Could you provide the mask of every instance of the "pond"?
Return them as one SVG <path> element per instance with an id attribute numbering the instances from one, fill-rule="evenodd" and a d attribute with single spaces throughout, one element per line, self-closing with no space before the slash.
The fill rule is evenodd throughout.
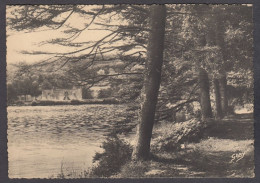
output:
<path id="1" fill-rule="evenodd" d="M 124 120 L 124 116 L 126 109 L 126 105 L 95 105 L 80 105 L 74 106 L 70 105 L 58 106 L 12 106 L 8 107 L 8 146 L 9 178 L 48 178 L 55 177 L 64 169 L 69 168 L 74 171 L 81 171 L 86 170 L 92 166 L 92 158 L 96 152 L 103 150 L 99 147 L 111 130 L 115 122 L 119 122 Z"/>

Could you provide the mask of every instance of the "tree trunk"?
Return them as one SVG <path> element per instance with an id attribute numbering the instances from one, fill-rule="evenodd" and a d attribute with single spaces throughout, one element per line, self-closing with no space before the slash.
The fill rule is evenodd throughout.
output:
<path id="1" fill-rule="evenodd" d="M 221 107 L 221 100 L 219 86 L 219 79 L 214 79 L 213 84 L 214 82 L 214 89 L 215 97 L 216 113 L 216 117 L 217 119 L 221 119 L 223 116 L 222 110 Z"/>
<path id="2" fill-rule="evenodd" d="M 200 102 L 201 108 L 202 120 L 206 120 L 208 118 L 212 118 L 212 110 L 210 101 L 209 86 L 209 81 L 207 71 L 201 68 L 199 70 L 199 75 L 198 80 L 199 78 L 200 94 Z"/>
<path id="3" fill-rule="evenodd" d="M 223 111 L 223 115 L 224 117 L 227 113 L 228 107 L 228 102 L 226 88 L 227 83 L 226 76 L 227 75 L 223 75 L 219 80 L 219 88 L 221 100 L 220 99 L 221 103 L 221 110 Z"/>
<path id="4" fill-rule="evenodd" d="M 137 127 L 137 140 L 136 145 L 133 152 L 132 158 L 136 160 L 144 160 L 148 159 L 150 151 L 150 143 L 151 139 L 155 113 L 159 90 L 161 78 L 161 71 L 163 60 L 164 41 L 165 29 L 166 9 L 165 5 L 151 5 L 150 10 L 150 27 L 151 29 L 148 42 L 146 66 L 144 80 L 144 84 L 141 95 L 141 108 L 139 120 L 139 123 Z"/>
<path id="5" fill-rule="evenodd" d="M 222 20 L 221 16 L 217 18 L 216 23 L 216 44 L 219 48 L 221 52 L 223 61 L 224 63 L 227 62 L 228 54 L 228 53 L 226 49 L 224 36 L 225 32 L 225 28 L 223 22 L 223 18 Z M 223 116 L 224 116 L 227 114 L 228 106 L 228 102 L 226 88 L 227 83 L 226 76 L 226 68 L 224 64 L 220 70 L 220 74 L 219 85 L 221 101 L 221 108 Z"/>

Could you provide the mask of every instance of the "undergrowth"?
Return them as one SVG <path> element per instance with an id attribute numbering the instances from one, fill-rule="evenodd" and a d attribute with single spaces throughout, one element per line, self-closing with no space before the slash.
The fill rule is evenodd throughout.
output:
<path id="1" fill-rule="evenodd" d="M 203 131 L 209 126 L 210 122 L 204 122 L 200 121 L 197 119 L 192 119 L 184 122 L 174 123 L 164 123 L 156 127 L 155 127 L 153 135 L 152 144 L 152 150 L 155 151 L 175 151 L 181 149 L 183 144 L 190 142 L 199 142 L 199 141 L 203 136 Z"/>
<path id="2" fill-rule="evenodd" d="M 131 146 L 126 142 L 125 141 L 118 138 L 117 135 L 113 135 L 115 136 L 109 137 L 104 143 L 103 141 L 102 148 L 105 150 L 101 153 L 96 153 L 93 159 L 94 164 L 96 161 L 97 165 L 93 167 L 92 168 L 90 172 L 90 177 L 109 177 L 119 172 L 122 166 L 127 163 L 131 159 L 131 155 L 133 150 Z"/>

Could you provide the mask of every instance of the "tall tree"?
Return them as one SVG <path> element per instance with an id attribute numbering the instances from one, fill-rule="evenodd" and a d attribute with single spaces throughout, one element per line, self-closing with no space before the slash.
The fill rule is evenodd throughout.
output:
<path id="1" fill-rule="evenodd" d="M 217 96 L 219 92 L 219 97 L 215 98 L 216 102 L 217 116 L 220 117 L 227 115 L 229 111 L 227 89 L 228 91 L 227 83 L 227 79 L 229 71 L 235 71 L 239 66 L 240 68 L 238 70 L 248 69 L 252 63 L 244 64 L 244 61 L 252 57 L 252 52 L 250 54 L 250 50 L 252 51 L 252 43 L 250 44 L 252 38 L 252 34 L 250 28 L 252 25 L 252 8 L 246 5 L 238 6 L 227 6 L 219 5 L 217 6 L 213 6 L 208 13 L 212 15 L 208 17 L 208 22 L 211 22 L 212 27 L 210 32 L 213 32 L 214 38 L 211 40 L 218 51 L 217 56 L 220 58 L 215 58 L 216 62 L 216 73 L 213 78 L 217 80 L 219 87 L 219 91 L 215 90 L 217 93 L 214 95 Z M 232 35 L 236 40 L 240 36 L 239 32 L 243 31 L 244 38 L 240 38 L 238 42 L 234 44 L 227 40 L 229 35 L 232 31 Z M 241 51 L 235 51 L 237 47 L 240 47 Z M 218 110 L 219 105 L 221 109 Z M 240 57 L 237 56 L 240 55 Z M 220 105 L 217 104 L 220 103 Z"/>
<path id="2" fill-rule="evenodd" d="M 204 69 L 200 68 L 199 70 L 199 74 L 198 78 L 200 87 L 200 100 L 201 110 L 202 120 L 205 120 L 209 118 L 212 118 L 212 112 L 210 100 L 209 89 L 209 81 L 207 71 Z"/>
<path id="3" fill-rule="evenodd" d="M 212 20 L 215 22 L 215 27 L 216 27 L 215 31 L 216 39 L 215 37 L 216 42 L 215 43 L 219 50 L 220 50 L 220 55 L 223 63 L 227 61 L 227 54 L 225 40 L 224 41 L 225 35 L 225 29 L 224 16 L 221 14 L 217 15 L 219 16 L 213 16 L 216 17 Z M 227 91 L 226 92 L 227 86 L 226 73 L 227 71 L 225 67 L 220 67 L 219 76 L 218 81 L 217 81 L 219 85 L 219 91 L 215 91 L 220 95 L 220 97 L 215 99 L 218 100 L 220 99 L 221 109 L 220 108 L 221 114 L 218 115 L 220 118 L 226 115 L 227 110 L 228 106 Z M 221 12 L 219 9 L 214 13 Z M 219 102 L 220 101 L 216 101 L 216 106 Z"/>
<path id="4" fill-rule="evenodd" d="M 142 101 L 141 106 L 140 117 L 137 129 L 137 142 L 133 154 L 133 159 L 141 160 L 145 160 L 149 157 L 150 149 L 150 143 L 152 135 L 152 131 L 154 122 L 155 111 L 158 97 L 158 93 L 160 85 L 161 75 L 161 70 L 163 61 L 164 41 L 165 31 L 166 13 L 166 9 L 165 5 L 151 5 L 150 10 L 150 26 L 151 30 L 149 34 L 147 53 L 147 60 L 146 62 L 144 84 L 141 95 L 141 99 Z"/>
<path id="5" fill-rule="evenodd" d="M 233 72 L 249 71 L 244 73 L 249 73 L 252 68 L 252 62 L 249 61 L 252 56 L 252 32 L 251 34 L 252 26 L 252 7 L 245 5 L 232 5 L 228 6 L 224 5 L 195 5 L 191 10 L 193 17 L 189 19 L 194 20 L 189 23 L 188 33 L 194 36 L 190 40 L 194 47 L 189 50 L 198 50 L 199 50 L 198 54 L 193 51 L 191 53 L 195 59 L 199 59 L 202 61 L 197 61 L 196 63 L 206 69 L 210 73 L 209 78 L 215 83 L 213 80 L 217 80 L 219 86 L 215 93 L 216 111 L 216 115 L 221 118 L 224 114 L 229 110 L 227 93 L 228 88 L 227 84 L 230 83 L 230 74 Z M 200 44 L 199 40 L 203 40 L 204 44 Z M 193 18 L 196 14 L 198 18 Z M 185 55 L 190 52 L 184 52 Z M 248 60 L 247 64 L 244 63 Z"/>
<path id="6" fill-rule="evenodd" d="M 219 86 L 220 88 L 219 83 L 219 79 L 215 79 L 217 78 L 213 79 L 214 88 L 215 98 L 216 116 L 217 118 L 221 118 L 223 117 L 221 104 L 220 100 L 221 102 L 220 95 L 220 91 Z"/>

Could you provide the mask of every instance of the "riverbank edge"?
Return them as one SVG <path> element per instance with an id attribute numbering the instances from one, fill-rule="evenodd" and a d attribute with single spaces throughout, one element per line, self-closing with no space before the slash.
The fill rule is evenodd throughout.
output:
<path id="1" fill-rule="evenodd" d="M 12 104 L 7 105 L 10 106 L 45 106 L 62 105 L 76 105 L 93 104 L 118 104 L 122 103 L 118 100 L 114 98 L 106 98 L 102 99 L 90 99 L 78 100 L 62 101 L 58 101 L 44 100 L 40 101 L 24 102 L 20 102 Z"/>

